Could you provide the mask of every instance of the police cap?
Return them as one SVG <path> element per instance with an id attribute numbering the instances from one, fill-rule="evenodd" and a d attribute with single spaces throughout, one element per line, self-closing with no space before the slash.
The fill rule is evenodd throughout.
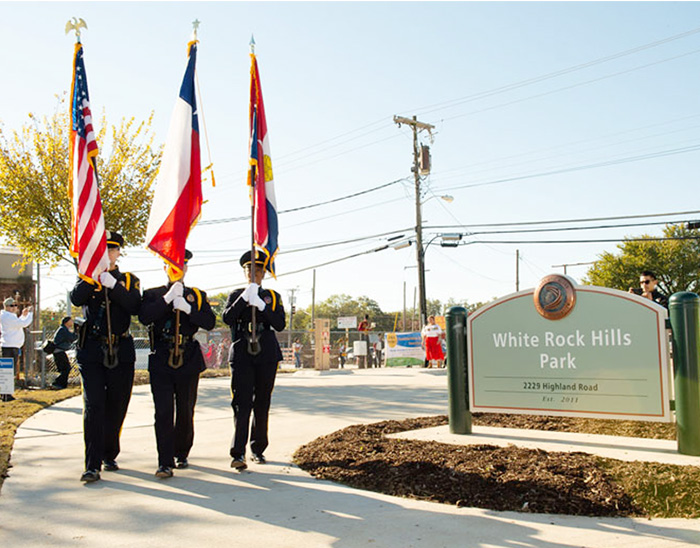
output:
<path id="1" fill-rule="evenodd" d="M 123 239 L 122 235 L 117 232 L 113 231 L 106 231 L 106 235 L 107 245 L 108 248 L 119 248 L 123 247 L 124 243 L 124 239 Z"/>
<path id="2" fill-rule="evenodd" d="M 251 252 L 252 251 L 248 250 L 241 256 L 240 261 L 240 265 L 243 267 L 250 265 L 251 261 Z M 263 266 L 265 265 L 265 257 L 260 253 L 256 249 L 256 257 L 255 261 L 256 265 Z"/>

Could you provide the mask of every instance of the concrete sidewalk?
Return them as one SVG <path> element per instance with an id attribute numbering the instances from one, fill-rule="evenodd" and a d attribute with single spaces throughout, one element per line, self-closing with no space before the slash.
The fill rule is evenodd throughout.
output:
<path id="1" fill-rule="evenodd" d="M 662 547 L 700 545 L 700 523 L 696 520 L 603 519 L 487 511 L 390 497 L 315 480 L 291 464 L 291 455 L 301 445 L 317 437 L 352 424 L 447 413 L 446 379 L 444 370 L 400 369 L 373 369 L 322 373 L 302 371 L 278 376 L 270 422 L 271 445 L 266 454 L 270 462 L 263 466 L 252 465 L 242 474 L 229 469 L 228 445 L 233 431 L 227 379 L 202 379 L 197 407 L 195 445 L 190 457 L 191 467 L 168 480 L 155 479 L 156 460 L 152 403 L 148 385 L 136 387 L 123 433 L 119 472 L 102 472 L 103 480 L 87 486 L 78 481 L 83 461 L 81 399 L 66 400 L 30 418 L 19 428 L 12 455 L 12 468 L 0 495 L 0 542 L 2 546 L 169 547 L 343 547 L 367 546 L 384 547 L 497 547 Z M 518 440 L 486 432 L 489 437 Z M 561 449 L 570 443 L 555 441 Z"/>

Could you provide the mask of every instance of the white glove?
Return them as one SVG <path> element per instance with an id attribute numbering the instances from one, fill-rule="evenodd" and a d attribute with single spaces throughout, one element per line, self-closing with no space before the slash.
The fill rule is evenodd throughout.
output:
<path id="1" fill-rule="evenodd" d="M 262 299 L 257 293 L 255 293 L 248 303 L 252 305 L 252 306 L 256 306 L 261 312 L 265 309 L 266 304 Z"/>
<path id="2" fill-rule="evenodd" d="M 181 311 L 187 314 L 190 314 L 192 306 L 186 301 L 184 297 L 180 296 L 176 296 L 173 301 L 173 308 Z"/>
<path id="3" fill-rule="evenodd" d="M 253 282 L 245 289 L 241 295 L 244 301 L 251 303 L 251 298 L 257 297 L 259 289 L 259 285 Z"/>
<path id="4" fill-rule="evenodd" d="M 99 280 L 101 284 L 110 289 L 114 288 L 116 284 L 117 280 L 113 275 L 106 271 L 99 274 Z"/>
<path id="5" fill-rule="evenodd" d="M 167 292 L 163 297 L 166 303 L 170 305 L 176 297 L 182 297 L 183 293 L 183 287 L 182 283 L 178 281 L 178 282 L 173 283 Z"/>

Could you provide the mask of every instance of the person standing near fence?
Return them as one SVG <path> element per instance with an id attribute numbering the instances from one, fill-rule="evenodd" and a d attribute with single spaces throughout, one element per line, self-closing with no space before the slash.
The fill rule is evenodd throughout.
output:
<path id="1" fill-rule="evenodd" d="M 2 357 L 13 359 L 15 382 L 19 381 L 19 361 L 22 347 L 24 346 L 25 339 L 24 328 L 28 327 L 32 322 L 33 318 L 32 307 L 26 307 L 22 310 L 22 314 L 18 317 L 17 313 L 18 309 L 18 305 L 12 297 L 4 299 L 3 305 L 3 309 L 0 313 L 0 345 L 2 349 Z M 14 401 L 14 396 L 8 394 L 2 396 L 2 401 Z"/>
<path id="2" fill-rule="evenodd" d="M 293 348 L 293 353 L 295 364 L 295 368 L 302 368 L 302 352 L 303 346 L 298 338 L 296 338 L 292 346 Z"/>
<path id="3" fill-rule="evenodd" d="M 55 389 L 66 389 L 71 368 L 70 362 L 66 352 L 72 347 L 77 338 L 77 334 L 73 333 L 74 321 L 69 315 L 62 319 L 61 324 L 54 335 L 53 341 L 56 347 L 53 353 L 54 361 L 59 372 L 59 376 L 54 381 L 51 386 Z"/>
<path id="4" fill-rule="evenodd" d="M 99 275 L 99 283 L 89 279 L 80 278 L 70 294 L 73 305 L 82 307 L 85 323 L 81 326 L 78 342 L 77 359 L 82 380 L 84 408 L 83 421 L 85 448 L 85 469 L 80 479 L 85 482 L 99 481 L 103 463 L 105 471 L 115 471 L 119 469 L 116 459 L 120 451 L 119 438 L 130 400 L 134 376 L 135 352 L 133 338 L 129 331 L 132 315 L 138 315 L 141 303 L 140 280 L 132 274 L 120 272 L 117 264 L 124 241 L 122 236 L 116 232 L 107 231 L 107 245 L 110 264 L 109 269 Z"/>

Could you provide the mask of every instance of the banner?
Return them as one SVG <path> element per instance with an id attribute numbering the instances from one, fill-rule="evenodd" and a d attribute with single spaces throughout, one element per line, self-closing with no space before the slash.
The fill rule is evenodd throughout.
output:
<path id="1" fill-rule="evenodd" d="M 410 366 L 418 366 L 423 367 L 425 363 L 425 353 L 421 346 L 421 332 L 409 332 L 407 333 L 387 333 L 385 336 L 385 362 L 387 367 Z"/>

